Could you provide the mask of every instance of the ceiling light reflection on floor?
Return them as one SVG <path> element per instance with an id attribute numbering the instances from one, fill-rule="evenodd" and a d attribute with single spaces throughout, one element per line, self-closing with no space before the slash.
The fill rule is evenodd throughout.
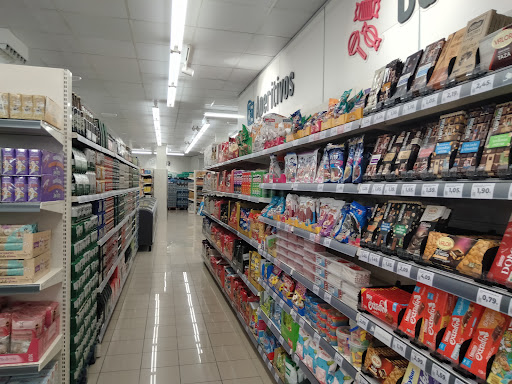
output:
<path id="1" fill-rule="evenodd" d="M 195 313 L 194 306 L 192 300 L 192 296 L 190 290 L 187 272 L 183 272 L 183 276 L 186 290 L 187 294 L 187 298 L 194 332 L 194 336 L 195 342 L 199 357 L 203 352 L 201 344 L 200 336 Z"/>

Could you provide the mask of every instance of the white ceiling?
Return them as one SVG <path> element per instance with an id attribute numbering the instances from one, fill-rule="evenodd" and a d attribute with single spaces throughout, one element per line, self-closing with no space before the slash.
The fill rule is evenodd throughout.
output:
<path id="1" fill-rule="evenodd" d="M 194 78 L 180 76 L 175 108 L 166 108 L 170 24 L 170 0 L 0 0 L 0 27 L 7 27 L 29 47 L 29 65 L 67 68 L 83 80 L 73 83 L 73 90 L 81 96 L 84 103 L 96 113 L 117 113 L 119 117 L 103 119 L 129 146 L 149 148 L 156 145 L 151 110 L 154 99 L 159 101 L 162 123 L 162 142 L 167 142 L 173 151 L 183 151 L 195 134 L 190 127 L 201 124 L 206 103 L 236 107 L 239 94 L 287 43 L 325 2 L 325 0 L 189 0 L 184 41 L 192 47 L 190 64 L 195 71 Z M 226 120 L 211 120 L 212 126 L 193 149 L 198 152 L 215 140 L 225 140 L 236 128 L 235 121 L 228 125 Z"/>

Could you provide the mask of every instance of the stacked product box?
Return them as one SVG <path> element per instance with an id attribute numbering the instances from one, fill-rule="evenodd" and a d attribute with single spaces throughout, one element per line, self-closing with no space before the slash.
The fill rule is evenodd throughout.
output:
<path id="1" fill-rule="evenodd" d="M 72 148 L 72 196 L 78 196 L 92 194 L 96 193 L 96 174 L 95 169 L 96 155 L 96 151 L 89 149 L 81 150 L 76 148 Z"/>
<path id="2" fill-rule="evenodd" d="M 96 317 L 97 310 L 96 295 L 99 279 L 98 269 L 99 263 L 99 251 L 97 243 L 98 237 L 98 215 L 93 213 L 93 203 L 72 206 L 72 249 L 70 307 L 70 352 L 71 376 L 72 382 L 77 380 L 84 365 L 88 354 L 97 334 Z"/>
<path id="3" fill-rule="evenodd" d="M 54 201 L 64 199 L 64 158 L 62 153 L 55 153 L 48 151 L 36 149 L 10 148 L 1 148 L 1 162 L 0 166 L 1 182 L 1 202 L 18 202 L 16 203 L 29 202 Z"/>

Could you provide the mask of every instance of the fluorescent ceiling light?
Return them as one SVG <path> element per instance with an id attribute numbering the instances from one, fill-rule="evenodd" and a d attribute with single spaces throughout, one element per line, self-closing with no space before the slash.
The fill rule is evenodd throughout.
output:
<path id="1" fill-rule="evenodd" d="M 157 107 L 153 107 L 152 109 L 154 125 L 155 133 L 156 138 L 158 147 L 159 146 L 161 146 L 161 134 L 160 119 L 159 108 Z"/>
<path id="2" fill-rule="evenodd" d="M 168 89 L 167 102 L 167 106 L 170 107 L 174 107 L 176 98 L 177 88 L 176 86 L 169 86 Z"/>
<path id="3" fill-rule="evenodd" d="M 228 113 L 209 112 L 205 112 L 204 116 L 206 117 L 221 118 L 230 118 L 234 119 L 243 118 L 243 116 L 238 114 Z"/>
<path id="4" fill-rule="evenodd" d="M 167 156 L 183 156 L 186 154 L 179 152 L 170 152 L 168 151 L 166 152 Z"/>
<path id="5" fill-rule="evenodd" d="M 149 150 L 139 149 L 133 149 L 132 152 L 132 154 L 136 154 L 151 155 L 153 154 L 153 151 Z"/>
<path id="6" fill-rule="evenodd" d="M 169 59 L 169 75 L 168 86 L 173 86 L 171 85 L 177 86 L 179 74 L 181 69 L 181 53 L 176 51 L 172 51 L 170 54 Z"/>
<path id="7" fill-rule="evenodd" d="M 187 154 L 194 146 L 200 138 L 210 126 L 210 125 L 207 121 L 202 127 L 185 151 L 185 154 Z"/>
<path id="8" fill-rule="evenodd" d="M 171 19 L 171 36 L 170 40 L 171 44 L 171 50 L 179 51 L 181 52 L 183 44 L 184 30 L 186 18 L 188 0 L 172 0 Z"/>

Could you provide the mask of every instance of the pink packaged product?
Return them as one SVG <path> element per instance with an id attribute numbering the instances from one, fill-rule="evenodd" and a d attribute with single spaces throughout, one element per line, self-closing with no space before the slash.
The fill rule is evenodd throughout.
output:
<path id="1" fill-rule="evenodd" d="M 27 178 L 27 201 L 30 202 L 40 202 L 41 200 L 41 179 L 42 178 L 33 176 Z"/>
<path id="2" fill-rule="evenodd" d="M 27 202 L 27 178 L 24 176 L 18 176 L 14 178 L 14 202 Z"/>
<path id="3" fill-rule="evenodd" d="M 26 353 L 33 339 L 40 337 L 44 329 L 45 317 L 45 313 L 39 309 L 24 308 L 22 312 L 14 311 L 12 313 L 12 325 L 11 342 L 10 353 Z"/>
<path id="4" fill-rule="evenodd" d="M 325 247 L 322 245 L 308 241 L 305 241 L 304 244 L 304 248 L 309 251 L 316 252 L 323 252 L 325 251 Z"/>
<path id="5" fill-rule="evenodd" d="M 42 164 L 41 159 L 41 150 L 35 149 L 30 149 L 29 152 L 29 175 L 41 175 Z"/>
<path id="6" fill-rule="evenodd" d="M 339 299 L 342 299 L 343 293 L 343 291 L 338 287 L 329 283 L 327 283 L 327 291 L 333 296 Z"/>
<path id="7" fill-rule="evenodd" d="M 10 344 L 11 328 L 11 312 L 2 312 L 0 315 L 0 354 L 5 354 L 9 353 Z"/>
<path id="8" fill-rule="evenodd" d="M 14 186 L 13 177 L 11 176 L 2 176 L 1 179 L 1 188 L 2 186 L 1 195 L 1 202 L 13 202 L 14 200 Z"/>
<path id="9" fill-rule="evenodd" d="M 14 175 L 15 173 L 15 150 L 12 148 L 3 148 L 1 149 L 2 161 L 2 174 L 5 175 Z"/>
<path id="10" fill-rule="evenodd" d="M 18 175 L 28 175 L 28 151 L 29 150 L 20 148 L 15 150 L 15 167 L 16 169 L 15 174 Z"/>

